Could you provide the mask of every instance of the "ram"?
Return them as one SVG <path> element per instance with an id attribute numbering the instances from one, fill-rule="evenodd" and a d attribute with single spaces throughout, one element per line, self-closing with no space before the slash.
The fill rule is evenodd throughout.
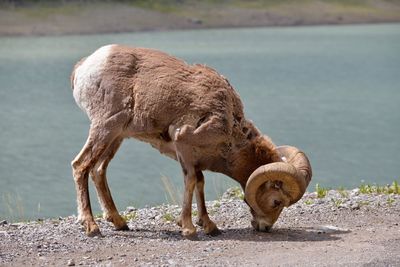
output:
<path id="1" fill-rule="evenodd" d="M 78 218 L 85 228 L 87 235 L 92 236 L 100 234 L 100 230 L 93 217 L 91 209 L 88 188 L 88 176 L 92 177 L 106 220 L 112 222 L 117 230 L 128 230 L 127 224 L 119 214 L 113 201 L 106 179 L 106 168 L 124 139 L 132 137 L 148 143 L 159 151 L 180 163 L 184 178 L 184 194 L 182 210 L 178 223 L 182 228 L 182 236 L 189 238 L 195 237 L 196 232 L 191 215 L 193 193 L 195 193 L 198 210 L 198 224 L 203 227 L 206 234 L 215 235 L 220 233 L 215 223 L 209 217 L 205 206 L 203 170 L 208 170 L 224 174 L 239 182 L 245 193 L 245 199 L 253 216 L 251 226 L 260 231 L 269 231 L 281 213 L 282 209 L 298 201 L 304 193 L 311 179 L 311 166 L 305 154 L 294 147 L 286 146 L 276 147 L 268 137 L 264 135 L 244 116 L 242 103 L 239 96 L 225 78 L 214 70 L 204 65 L 190 65 L 176 58 L 159 51 L 145 48 L 133 48 L 117 45 L 108 45 L 102 47 L 76 64 L 71 76 L 71 80 L 74 98 L 79 107 L 88 115 L 91 123 L 88 138 L 83 148 L 72 162 L 73 175 L 77 192 Z"/>

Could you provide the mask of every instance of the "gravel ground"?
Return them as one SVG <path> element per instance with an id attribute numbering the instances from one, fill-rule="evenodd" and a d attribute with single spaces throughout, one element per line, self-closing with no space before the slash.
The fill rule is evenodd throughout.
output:
<path id="1" fill-rule="evenodd" d="M 208 202 L 209 213 L 222 231 L 221 235 L 214 237 L 207 236 L 198 227 L 198 240 L 194 241 L 186 240 L 181 237 L 178 226 L 174 222 L 180 211 L 179 207 L 167 205 L 141 209 L 129 207 L 122 213 L 129 221 L 130 231 L 122 232 L 114 231 L 109 223 L 101 219 L 97 219 L 104 237 L 87 238 L 84 233 L 75 216 L 24 223 L 14 223 L 0 222 L 0 266 L 52 265 L 63 266 L 145 266 L 302 266 L 400 266 L 400 195 L 360 194 L 358 188 L 350 191 L 329 191 L 326 197 L 318 198 L 316 193 L 307 193 L 298 203 L 284 210 L 271 233 L 260 233 L 253 230 L 250 225 L 250 212 L 235 190 L 228 190 L 220 200 Z"/>

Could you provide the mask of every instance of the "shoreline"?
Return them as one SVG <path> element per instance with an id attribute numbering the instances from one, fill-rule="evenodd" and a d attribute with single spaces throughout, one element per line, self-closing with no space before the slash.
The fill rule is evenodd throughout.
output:
<path id="1" fill-rule="evenodd" d="M 239 1 L 235 4 L 228 2 L 224 4 L 210 3 L 206 5 L 193 1 L 188 1 L 181 4 L 171 0 L 164 6 L 139 6 L 131 4 L 118 2 L 113 4 L 101 1 L 92 3 L 84 2 L 80 4 L 67 2 L 63 4 L 49 6 L 43 5 L 20 6 L 14 8 L 0 7 L 0 37 L 27 36 L 53 36 L 99 34 L 184 30 L 227 28 L 270 27 L 314 26 L 318 25 L 346 25 L 363 24 L 400 23 L 400 4 L 383 0 L 376 0 L 374 5 L 369 3 L 359 4 L 328 3 L 320 0 L 310 1 L 300 1 L 295 4 L 291 3 L 275 4 L 262 4 L 262 1 L 254 0 L 255 6 L 247 6 L 245 1 Z"/>
<path id="2" fill-rule="evenodd" d="M 164 205 L 139 209 L 128 207 L 121 214 L 128 222 L 131 231 L 114 231 L 111 225 L 102 218 L 96 219 L 102 231 L 103 237 L 88 238 L 84 233 L 75 216 L 25 223 L 0 223 L 0 265 L 69 265 L 110 265 L 115 266 L 140 265 L 185 266 L 189 265 L 216 266 L 253 266 L 257 265 L 282 266 L 294 265 L 299 266 L 319 265 L 326 266 L 358 266 L 366 264 L 373 266 L 395 266 L 400 264 L 400 228 L 399 224 L 400 204 L 400 194 L 386 192 L 378 193 L 371 186 L 349 190 L 329 190 L 317 187 L 317 192 L 306 193 L 301 200 L 283 211 L 271 233 L 255 232 L 250 225 L 251 215 L 240 190 L 230 189 L 218 200 L 207 202 L 209 214 L 222 232 L 219 236 L 213 237 L 205 235 L 202 229 L 197 226 L 198 237 L 195 242 L 181 238 L 180 229 L 175 223 L 175 218 L 179 215 L 180 209 L 177 205 Z"/>

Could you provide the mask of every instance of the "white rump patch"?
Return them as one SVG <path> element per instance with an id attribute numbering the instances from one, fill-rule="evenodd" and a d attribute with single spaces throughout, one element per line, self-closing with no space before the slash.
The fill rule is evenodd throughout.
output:
<path id="1" fill-rule="evenodd" d="M 87 113 L 91 109 L 90 106 L 89 98 L 96 93 L 99 84 L 103 73 L 106 66 L 107 59 L 110 54 L 111 50 L 114 45 L 108 45 L 100 48 L 88 57 L 86 59 L 75 71 L 73 96 L 75 100 L 78 105 L 83 111 Z"/>

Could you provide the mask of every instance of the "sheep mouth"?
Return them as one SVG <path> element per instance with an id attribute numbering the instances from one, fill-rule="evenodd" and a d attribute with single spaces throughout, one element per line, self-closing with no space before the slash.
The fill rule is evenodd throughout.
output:
<path id="1" fill-rule="evenodd" d="M 257 220 L 252 220 L 251 223 L 252 226 L 256 231 L 261 232 L 265 232 L 270 233 L 272 230 L 272 225 L 268 225 L 264 223 L 260 222 L 255 221 Z"/>

